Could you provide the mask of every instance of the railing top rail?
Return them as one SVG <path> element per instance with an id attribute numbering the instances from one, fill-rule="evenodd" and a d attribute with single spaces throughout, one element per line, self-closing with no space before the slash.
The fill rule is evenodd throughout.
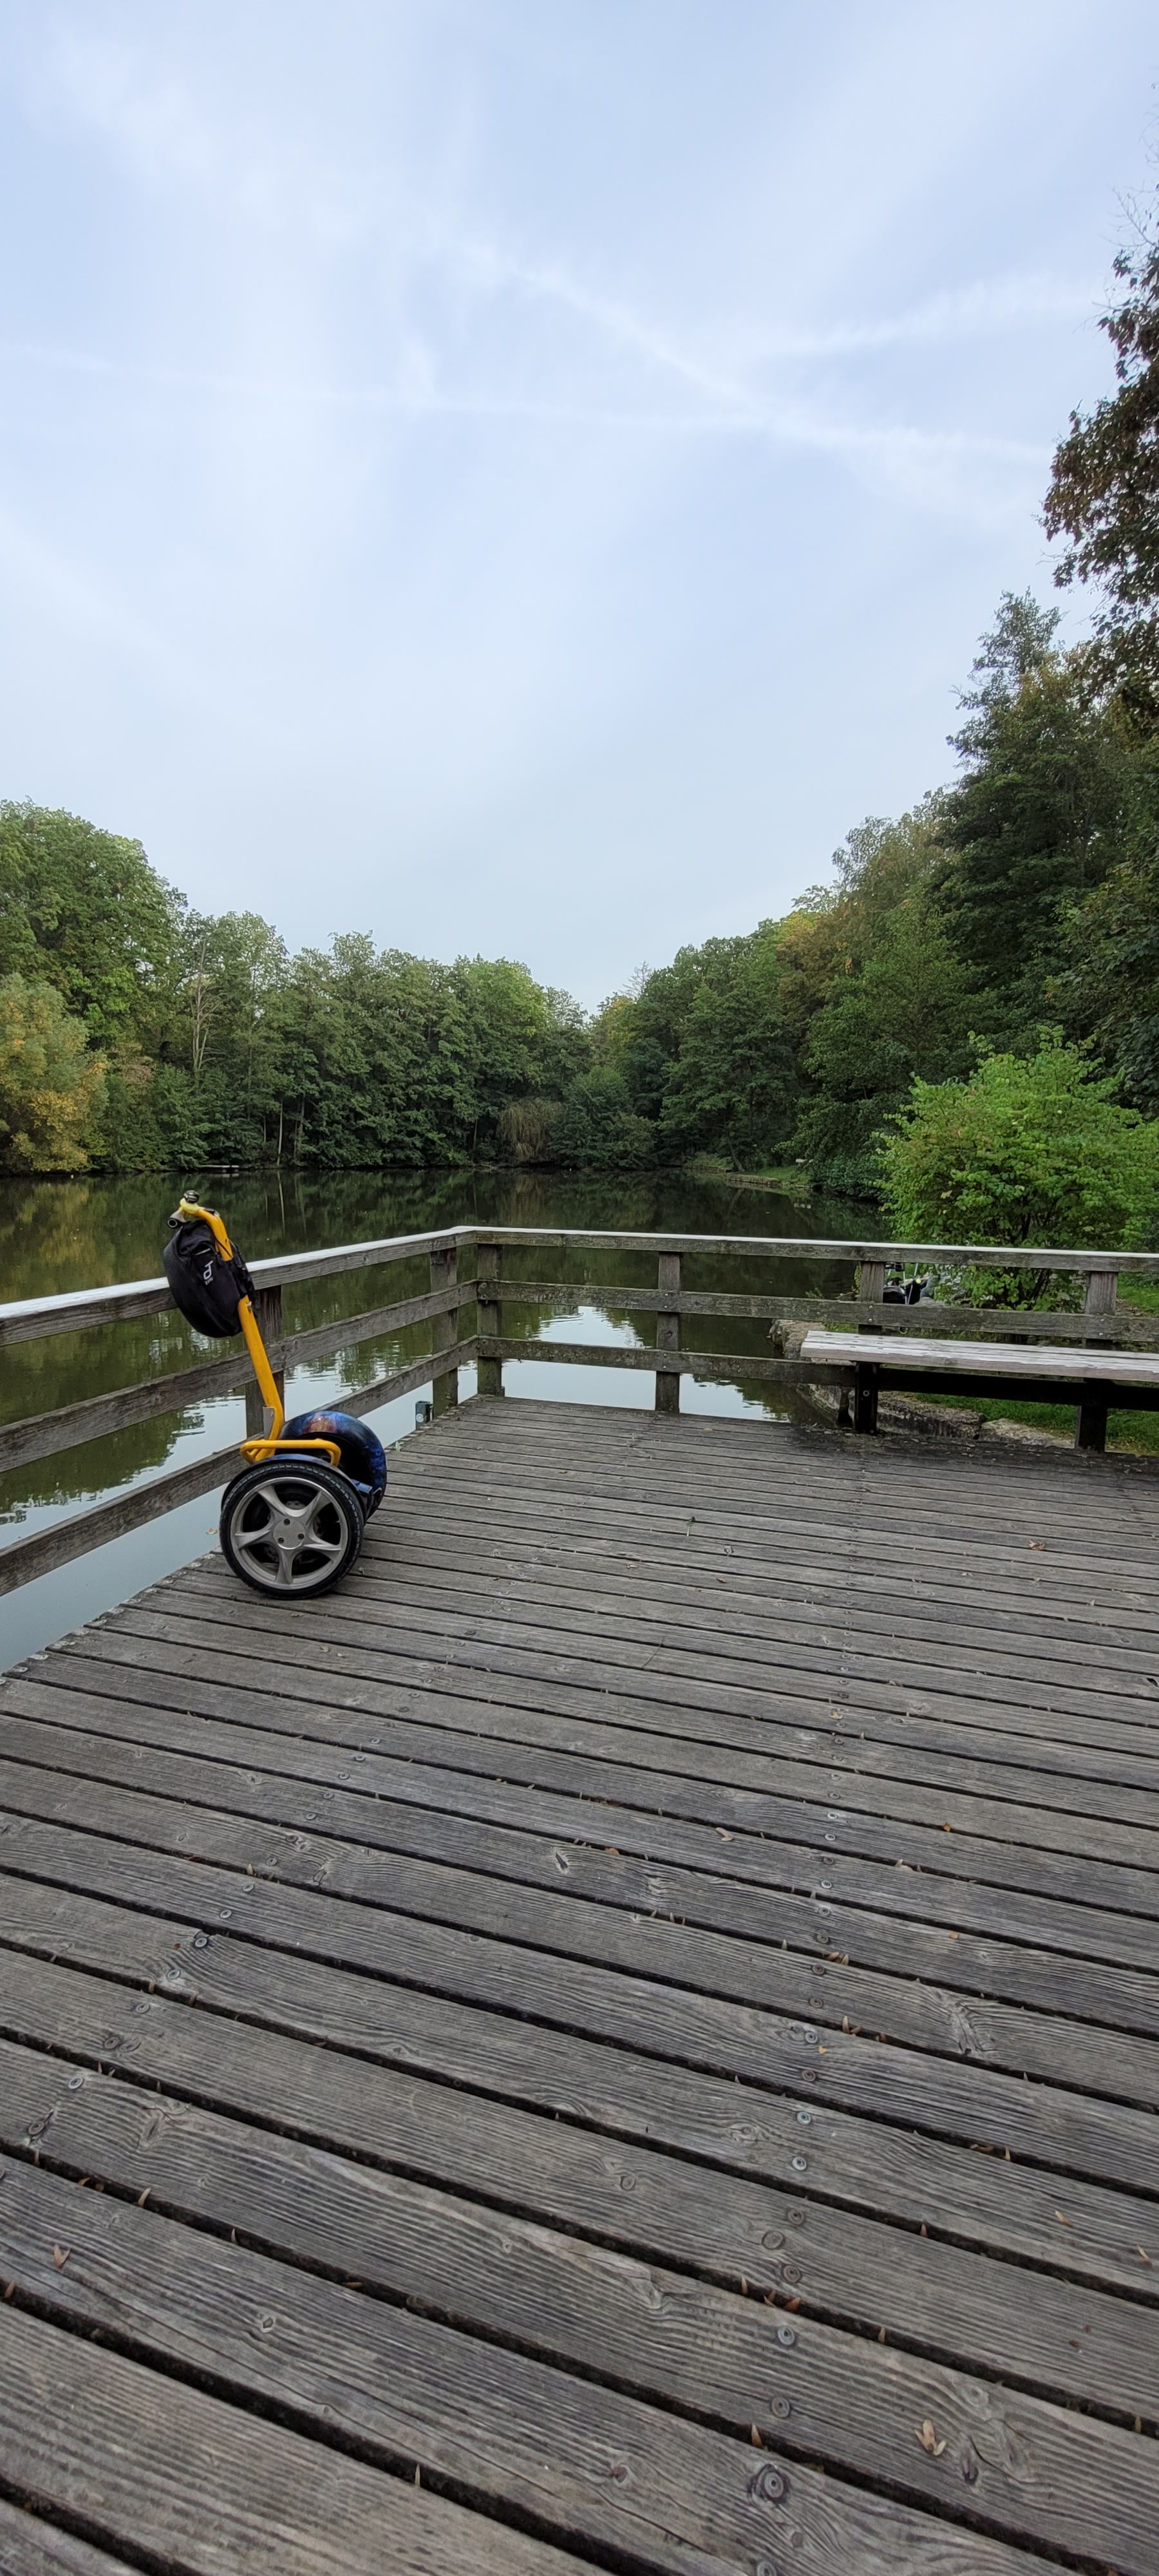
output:
<path id="1" fill-rule="evenodd" d="M 45 1297 L 0 1304 L 0 1344 L 135 1318 L 169 1309 L 173 1302 L 164 1276 Z M 356 1269 L 386 1265 L 474 1239 L 472 1228 L 444 1228 L 433 1232 L 389 1238 L 254 1261 L 248 1265 L 256 1285 L 264 1287 L 302 1283 Z"/>
<path id="2" fill-rule="evenodd" d="M 1159 1277 L 1159 1252 L 1020 1246 L 923 1243 L 838 1239 L 713 1235 L 551 1228 L 546 1230 L 477 1224 L 457 1230 L 462 1241 L 654 1252 L 703 1251 L 763 1257 L 921 1265 L 946 1268 L 969 1266 L 1058 1270 L 1085 1274 L 1135 1272 Z"/>
<path id="3" fill-rule="evenodd" d="M 979 1267 L 1159 1275 L 1159 1253 L 1045 1247 L 906 1243 L 870 1240 L 714 1235 L 563 1228 L 524 1228 L 476 1223 L 253 1261 L 250 1266 L 256 1285 L 288 1286 L 367 1267 L 383 1266 L 434 1251 L 491 1242 L 519 1246 L 658 1253 L 705 1252 L 728 1255 L 817 1261 L 905 1263 L 934 1268 Z M 0 1305 L 0 1345 L 166 1311 L 172 1303 L 167 1283 L 163 1276 Z"/>

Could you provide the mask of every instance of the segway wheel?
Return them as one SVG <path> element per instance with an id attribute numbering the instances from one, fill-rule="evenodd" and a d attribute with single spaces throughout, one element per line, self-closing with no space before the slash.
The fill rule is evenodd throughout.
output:
<path id="1" fill-rule="evenodd" d="M 234 1574 L 256 1591 L 283 1599 L 317 1597 L 347 1573 L 361 1551 L 365 1517 L 351 1482 L 325 1462 L 299 1458 L 248 1467 L 228 1487 L 221 1507 L 220 1540 L 223 1553 Z"/>

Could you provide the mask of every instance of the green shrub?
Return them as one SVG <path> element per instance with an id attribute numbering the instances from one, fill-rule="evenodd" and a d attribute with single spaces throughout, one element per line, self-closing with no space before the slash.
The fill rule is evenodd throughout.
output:
<path id="1" fill-rule="evenodd" d="M 1159 1239 L 1159 1124 L 1121 1106 L 1114 1079 L 1097 1075 L 1082 1052 L 1048 1031 L 1034 1056 L 986 1055 L 968 1080 L 933 1084 L 918 1080 L 882 1145 L 883 1199 L 898 1238 L 911 1241 L 1057 1246 L 1080 1248 L 1151 1248 Z M 1055 1272 L 967 1270 L 962 1284 L 975 1301 L 1025 1305 L 1060 1300 L 1067 1290 Z"/>

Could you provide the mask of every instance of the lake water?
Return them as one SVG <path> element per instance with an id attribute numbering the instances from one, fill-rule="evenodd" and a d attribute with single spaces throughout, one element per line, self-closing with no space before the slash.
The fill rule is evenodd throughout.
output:
<path id="1" fill-rule="evenodd" d="M 864 1205 L 693 1181 L 683 1174 L 346 1173 L 336 1175 L 212 1174 L 189 1186 L 224 1210 L 236 1240 L 249 1260 L 464 1223 L 743 1235 L 856 1237 L 867 1224 Z M 0 1302 L 157 1276 L 169 1213 L 184 1183 L 179 1177 L 150 1176 L 0 1182 Z M 244 1434 L 241 1393 L 214 1399 L 0 1477 L 0 1545 Z M 204 1551 L 215 1539 L 218 1497 L 212 1493 L 0 1600 L 1 1663 L 8 1666 Z M 175 1312 L 141 1321 L 34 1341 L 0 1353 L 0 1421 L 11 1421 L 187 1366 L 208 1354 Z M 530 1250 L 505 1256 L 506 1275 L 575 1281 L 575 1307 L 560 1315 L 512 1306 L 504 1313 L 504 1332 L 548 1340 L 649 1344 L 655 1319 L 618 1312 L 614 1296 L 585 1294 L 585 1278 L 612 1287 L 656 1286 L 654 1255 L 551 1253 Z M 724 1386 L 682 1379 L 682 1410 L 786 1414 L 795 1400 L 746 1374 L 745 1359 L 768 1350 L 767 1325 L 739 1320 L 684 1318 L 684 1347 L 736 1354 L 736 1379 Z M 290 1413 L 370 1383 L 428 1350 L 430 1327 L 421 1324 L 356 1346 L 292 1374 L 286 1390 Z M 306 1284 L 286 1295 L 287 1329 L 314 1327 L 426 1289 L 427 1261 Z M 652 1407 L 654 1379 L 646 1372 L 517 1362 L 504 1367 L 507 1395 Z M 685 1258 L 685 1286 L 835 1294 L 852 1284 L 849 1268 L 818 1260 L 817 1265 L 693 1254 Z M 414 1394 L 368 1417 L 388 1444 L 414 1428 Z M 473 1393 L 473 1371 L 460 1374 L 461 1397 Z"/>

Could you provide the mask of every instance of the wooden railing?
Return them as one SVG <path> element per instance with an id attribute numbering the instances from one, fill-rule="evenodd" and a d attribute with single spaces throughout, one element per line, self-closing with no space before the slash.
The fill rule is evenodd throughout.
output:
<path id="1" fill-rule="evenodd" d="M 873 1325 L 896 1332 L 1159 1348 L 1159 1317 L 1126 1312 L 1116 1303 L 1120 1275 L 1159 1277 L 1159 1254 L 1006 1247 L 465 1226 L 253 1262 L 259 1321 L 277 1373 L 429 1320 L 431 1351 L 340 1398 L 344 1408 L 361 1416 L 432 1381 L 436 1412 L 457 1403 L 459 1367 L 476 1362 L 480 1397 L 499 1397 L 507 1359 L 641 1370 L 654 1374 L 656 1410 L 678 1414 L 682 1374 L 707 1382 L 764 1381 L 785 1386 L 852 1386 L 854 1367 L 807 1365 L 792 1354 L 793 1325 Z M 0 1473 L 246 1386 L 247 1428 L 264 1428 L 245 1352 L 233 1347 L 227 1355 L 0 1427 Z M 192 1460 L 0 1550 L 0 1594 L 223 1484 L 238 1458 L 233 1444 Z M 954 1275 L 966 1267 L 1068 1274 L 1086 1283 L 1082 1312 L 964 1306 L 926 1297 L 913 1308 L 884 1300 L 888 1270 Z M 0 1306 L 0 1351 L 50 1335 L 75 1333 L 161 1314 L 173 1306 L 167 1282 L 160 1278 Z M 285 1331 L 283 1291 L 358 1270 L 386 1268 L 427 1258 L 430 1289 L 307 1329 Z M 854 1293 L 836 1297 L 689 1289 L 682 1284 L 685 1260 L 697 1257 L 846 1265 L 856 1275 Z M 584 1299 L 657 1318 L 654 1346 L 538 1340 L 503 1333 L 504 1308 L 526 1306 L 565 1312 Z M 601 1280 L 526 1279 L 503 1266 L 510 1253 L 596 1258 L 602 1253 L 653 1256 L 658 1266 L 655 1289 Z M 683 1348 L 682 1319 L 696 1316 L 767 1322 L 771 1349 L 758 1355 Z M 475 1329 L 463 1334 L 463 1312 L 473 1306 Z"/>

